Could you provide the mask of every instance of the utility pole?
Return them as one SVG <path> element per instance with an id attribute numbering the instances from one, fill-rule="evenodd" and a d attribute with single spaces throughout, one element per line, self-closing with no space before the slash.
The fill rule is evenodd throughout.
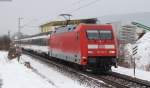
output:
<path id="1" fill-rule="evenodd" d="M 19 17 L 18 20 L 18 35 L 17 36 L 20 44 L 19 45 L 21 48 L 21 20 L 24 18 Z"/>
<path id="2" fill-rule="evenodd" d="M 10 34 L 10 30 L 8 30 L 8 34 L 9 44 L 9 46 L 11 41 Z"/>
<path id="3" fill-rule="evenodd" d="M 18 62 L 19 62 L 21 54 L 21 38 L 22 38 L 21 34 L 21 30 L 22 26 L 21 25 L 21 20 L 24 18 L 19 17 L 18 20 L 18 38 L 19 42 L 17 43 L 19 43 L 17 47 L 16 48 L 16 53 L 18 54 L 17 57 Z"/>
<path id="4" fill-rule="evenodd" d="M 11 40 L 10 35 L 10 30 L 8 30 L 8 50 L 10 47 Z"/>
<path id="5" fill-rule="evenodd" d="M 21 20 L 24 18 L 20 17 L 18 19 L 18 38 L 21 38 L 21 30 L 22 26 L 21 25 Z"/>
<path id="6" fill-rule="evenodd" d="M 8 30 L 8 37 L 10 40 L 10 30 Z"/>
<path id="7" fill-rule="evenodd" d="M 19 17 L 18 20 L 18 34 L 21 34 L 21 20 L 24 18 Z M 19 37 L 21 37 L 20 35 Z"/>

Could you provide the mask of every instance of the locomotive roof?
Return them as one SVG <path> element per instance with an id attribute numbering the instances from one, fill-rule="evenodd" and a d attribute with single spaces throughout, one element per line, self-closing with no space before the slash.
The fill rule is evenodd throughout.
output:
<path id="1" fill-rule="evenodd" d="M 111 26 L 111 24 L 91 24 L 81 23 L 77 25 L 72 25 L 62 26 L 55 29 L 55 33 L 60 33 L 65 32 L 74 31 L 77 27 L 78 26 L 100 26 L 98 25 L 105 26 Z"/>
<path id="2" fill-rule="evenodd" d="M 97 19 L 95 18 L 92 18 L 88 19 L 79 19 L 73 20 L 69 20 L 69 23 L 68 24 L 70 25 L 73 24 L 71 25 L 76 24 L 85 23 L 90 24 L 98 22 L 97 21 Z M 50 26 L 61 26 L 66 25 L 66 22 L 68 21 L 53 21 L 46 23 L 40 26 L 41 27 L 49 25 Z"/>

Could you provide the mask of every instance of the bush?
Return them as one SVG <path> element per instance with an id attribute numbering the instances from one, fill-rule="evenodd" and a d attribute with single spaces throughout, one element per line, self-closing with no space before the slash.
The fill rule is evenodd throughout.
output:
<path id="1" fill-rule="evenodd" d="M 4 35 L 5 36 L 1 36 L 0 39 L 0 50 L 8 50 L 10 46 L 10 38 L 8 36 Z"/>

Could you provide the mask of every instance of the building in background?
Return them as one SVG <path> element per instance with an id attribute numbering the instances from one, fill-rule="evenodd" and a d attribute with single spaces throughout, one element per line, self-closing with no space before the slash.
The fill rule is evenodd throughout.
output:
<path id="1" fill-rule="evenodd" d="M 136 33 L 137 27 L 131 24 L 126 25 L 122 26 L 119 32 L 119 36 L 118 34 L 119 38 L 119 56 L 122 58 L 126 59 L 126 56 L 128 56 L 128 51 L 126 49 L 126 45 L 131 44 L 132 44 L 136 43 L 137 39 L 137 34 Z M 130 59 L 129 57 L 128 59 Z"/>
<path id="2" fill-rule="evenodd" d="M 98 22 L 97 21 L 97 19 L 96 18 L 93 18 L 89 19 L 80 19 L 74 20 L 60 21 L 51 21 L 40 26 L 42 34 L 43 32 L 54 31 L 55 29 L 56 28 L 62 26 L 64 26 L 68 24 L 69 25 L 73 25 L 83 23 L 88 23 L 89 24 Z"/>
<path id="3" fill-rule="evenodd" d="M 136 32 L 137 28 L 136 26 L 132 25 L 126 25 L 122 26 L 119 32 L 119 40 L 121 41 L 118 41 L 122 44 L 128 44 L 129 43 L 134 44 L 136 42 L 137 38 Z"/>
<path id="4" fill-rule="evenodd" d="M 119 58 L 124 58 L 129 55 L 127 54 L 128 52 L 126 48 L 127 45 L 128 47 L 130 43 L 131 45 L 136 43 L 136 42 L 139 38 L 144 32 L 145 28 L 144 30 L 145 26 L 144 25 L 144 29 L 142 24 L 142 27 L 138 25 L 133 24 L 133 22 L 127 22 L 115 21 L 117 22 L 112 22 L 107 24 L 112 24 L 113 26 L 114 31 L 117 37 L 118 43 L 118 54 Z M 147 26 L 146 28 L 148 28 Z"/>

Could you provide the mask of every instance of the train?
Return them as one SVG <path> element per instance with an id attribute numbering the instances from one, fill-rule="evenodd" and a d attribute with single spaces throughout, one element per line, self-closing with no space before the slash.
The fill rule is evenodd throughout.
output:
<path id="1" fill-rule="evenodd" d="M 77 25 L 69 25 L 56 28 L 55 30 L 56 31 L 39 34 L 33 36 L 15 40 L 15 43 L 20 45 L 23 49 L 47 56 L 48 56 L 48 58 L 52 57 L 57 59 L 62 60 L 68 63 L 74 64 L 74 65 L 83 69 L 90 69 L 96 71 L 107 71 L 111 70 L 112 65 L 113 66 L 117 67 L 117 50 L 118 52 L 117 39 L 114 30 L 111 24 L 89 24 L 81 23 Z"/>

